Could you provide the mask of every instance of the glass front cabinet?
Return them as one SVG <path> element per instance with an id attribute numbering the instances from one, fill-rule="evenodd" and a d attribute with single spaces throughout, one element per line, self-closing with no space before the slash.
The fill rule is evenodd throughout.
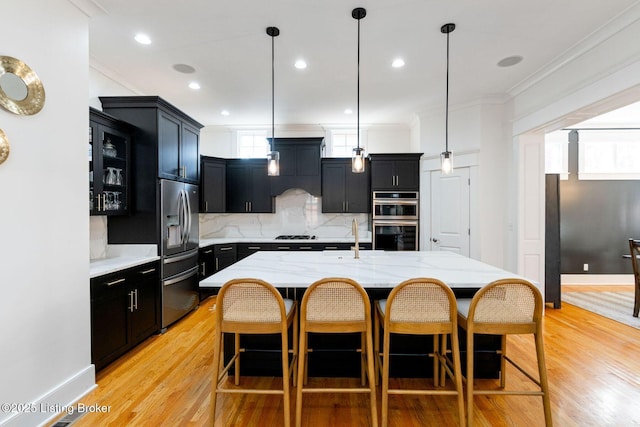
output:
<path id="1" fill-rule="evenodd" d="M 129 213 L 129 163 L 133 128 L 129 125 L 96 109 L 90 108 L 90 116 L 88 142 L 89 204 L 90 215 L 125 215 Z"/>

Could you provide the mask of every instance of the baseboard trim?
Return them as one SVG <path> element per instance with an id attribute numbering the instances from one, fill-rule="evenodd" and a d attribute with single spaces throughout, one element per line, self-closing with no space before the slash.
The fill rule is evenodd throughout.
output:
<path id="1" fill-rule="evenodd" d="M 635 283 L 633 274 L 563 274 L 561 277 L 561 285 L 583 285 L 587 286 L 592 285 L 632 285 Z"/>
<path id="2" fill-rule="evenodd" d="M 77 410 L 77 406 L 76 402 L 91 391 L 97 386 L 95 382 L 95 366 L 91 364 L 31 403 L 36 410 L 32 412 L 23 411 L 5 420 L 0 422 L 0 426 L 5 427 L 42 426 L 52 421 L 62 414 Z"/>

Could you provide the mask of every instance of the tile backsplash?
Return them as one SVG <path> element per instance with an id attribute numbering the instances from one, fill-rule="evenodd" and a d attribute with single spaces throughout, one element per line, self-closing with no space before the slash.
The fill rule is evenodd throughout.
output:
<path id="1" fill-rule="evenodd" d="M 300 189 L 290 189 L 275 198 L 275 214 L 200 214 L 200 236 L 206 238 L 229 237 L 257 237 L 272 238 L 282 234 L 304 234 L 315 235 L 321 238 L 341 238 L 351 236 L 352 219 L 357 218 L 361 235 L 369 231 L 369 214 L 329 214 L 321 212 L 321 198 L 312 195 Z"/>
<path id="2" fill-rule="evenodd" d="M 321 212 L 321 199 L 299 189 L 291 189 L 276 197 L 274 214 L 199 214 L 200 237 L 205 238 L 234 237 L 250 237 L 273 238 L 282 234 L 304 234 L 315 235 L 320 238 L 349 238 L 352 234 L 352 219 L 357 219 L 359 226 L 359 232 L 362 237 L 370 230 L 368 214 L 329 214 Z M 108 244 L 107 221 L 107 216 L 90 216 L 90 259 L 101 259 L 107 257 L 110 253 Z"/>

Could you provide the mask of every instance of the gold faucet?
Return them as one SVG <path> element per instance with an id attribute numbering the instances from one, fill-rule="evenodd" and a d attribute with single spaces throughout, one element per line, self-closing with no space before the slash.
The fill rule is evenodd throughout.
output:
<path id="1" fill-rule="evenodd" d="M 358 223 L 356 218 L 354 218 L 352 222 L 352 233 L 355 237 L 355 245 L 351 249 L 355 250 L 354 257 L 354 259 L 359 259 L 359 244 L 358 227 Z"/>

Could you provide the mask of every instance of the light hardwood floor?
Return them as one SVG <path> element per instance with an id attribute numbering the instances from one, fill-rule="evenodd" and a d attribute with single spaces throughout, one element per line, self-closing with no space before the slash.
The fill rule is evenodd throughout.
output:
<path id="1" fill-rule="evenodd" d="M 155 335 L 97 374 L 98 387 L 80 401 L 88 405 L 97 404 L 110 406 L 108 414 L 86 414 L 73 426 L 156 426 L 211 425 L 209 418 L 214 318 L 211 309 L 216 300 L 210 297 L 195 311 L 172 327 L 163 335 Z M 560 309 L 547 307 L 544 320 L 545 348 L 553 416 L 555 426 L 640 426 L 640 413 L 637 409 L 640 396 L 640 331 L 567 304 Z M 540 426 L 544 424 L 541 398 L 516 396 L 476 396 L 474 417 L 477 426 Z M 366 426 L 370 423 L 367 397 L 363 395 L 319 395 L 304 399 L 303 426 Z M 215 426 L 280 426 L 283 421 L 281 396 L 220 395 Z M 390 400 L 390 426 L 454 426 L 457 422 L 454 399 L 450 397 L 392 396 Z M 509 352 L 513 358 L 525 361 L 524 365 L 535 372 L 534 346 L 531 337 L 509 337 Z M 279 387 L 280 378 L 248 378 L 243 380 L 269 387 Z M 518 386 L 525 383 L 518 371 L 507 369 L 507 385 Z M 337 384 L 351 379 L 315 379 L 323 384 Z M 400 379 L 394 383 L 409 386 L 420 380 Z M 293 388 L 291 404 L 295 404 L 295 392 Z"/>

